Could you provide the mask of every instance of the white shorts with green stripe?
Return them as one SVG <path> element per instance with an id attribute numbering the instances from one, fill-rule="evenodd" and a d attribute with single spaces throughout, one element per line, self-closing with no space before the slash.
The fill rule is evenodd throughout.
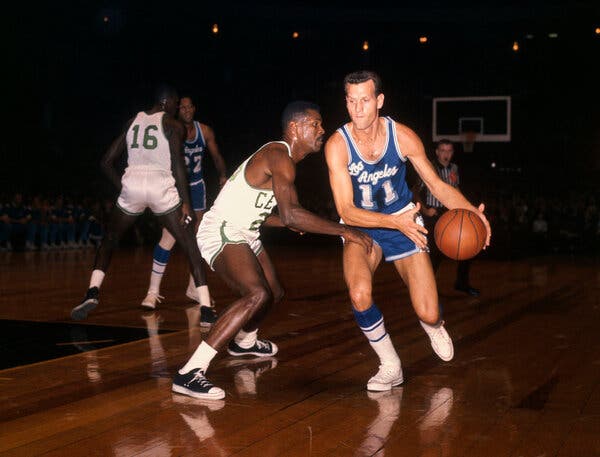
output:
<path id="1" fill-rule="evenodd" d="M 213 264 L 215 260 L 227 244 L 248 244 L 257 257 L 263 249 L 262 243 L 259 237 L 260 233 L 256 230 L 243 229 L 233 226 L 225 220 L 219 217 L 212 211 L 208 211 L 203 217 L 197 233 L 197 241 L 201 254 L 212 270 L 214 270 Z"/>

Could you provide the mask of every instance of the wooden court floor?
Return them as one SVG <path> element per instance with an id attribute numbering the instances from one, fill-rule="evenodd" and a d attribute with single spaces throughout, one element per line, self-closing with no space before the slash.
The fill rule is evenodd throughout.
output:
<path id="1" fill-rule="evenodd" d="M 480 298 L 470 298 L 451 289 L 456 264 L 446 261 L 437 275 L 448 330 L 455 342 L 455 359 L 447 364 L 436 358 L 409 304 L 407 291 L 390 265 L 382 265 L 376 275 L 374 295 L 401 356 L 406 380 L 403 387 L 375 395 L 364 390 L 366 381 L 377 369 L 377 360 L 353 320 L 342 277 L 339 245 L 268 246 L 288 295 L 265 321 L 259 335 L 274 339 L 281 352 L 270 359 L 245 359 L 219 355 L 209 370 L 209 378 L 228 393 L 223 401 L 202 401 L 170 393 L 171 375 L 181 366 L 202 338 L 195 311 L 184 294 L 188 274 L 181 254 L 175 251 L 164 280 L 164 301 L 153 315 L 137 307 L 146 290 L 151 258 L 151 247 L 122 249 L 116 253 L 101 292 L 101 304 L 85 323 L 144 330 L 149 335 L 136 341 L 0 371 L 0 456 L 408 456 L 442 456 L 587 457 L 600 456 L 600 271 L 596 261 L 569 257 L 549 257 L 508 261 L 481 259 L 472 265 L 472 283 L 484 291 Z M 69 324 L 70 308 L 79 301 L 86 288 L 93 256 L 91 251 L 0 253 L 0 319 Z M 223 308 L 233 296 L 211 272 L 208 279 L 218 308 Z M 78 341 L 83 348 L 95 341 Z M 158 334 L 157 327 L 172 332 Z"/>

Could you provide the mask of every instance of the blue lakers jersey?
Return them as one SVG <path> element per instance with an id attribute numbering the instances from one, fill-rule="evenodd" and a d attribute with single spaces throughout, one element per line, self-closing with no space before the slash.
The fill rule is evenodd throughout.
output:
<path id="1" fill-rule="evenodd" d="M 352 181 L 355 206 L 366 210 L 375 211 L 387 214 L 391 214 L 401 210 L 412 200 L 412 194 L 406 182 L 406 157 L 403 156 L 397 141 L 394 121 L 387 116 L 385 120 L 387 138 L 383 154 L 375 161 L 369 161 L 362 157 L 346 125 L 338 129 L 345 141 L 348 149 L 348 170 Z"/>
<path id="2" fill-rule="evenodd" d="M 186 140 L 184 143 L 185 162 L 188 169 L 188 177 L 189 185 L 193 185 L 203 180 L 202 161 L 206 147 L 206 143 L 201 130 L 199 122 L 193 121 L 194 126 L 196 133 L 194 139 L 190 141 Z"/>

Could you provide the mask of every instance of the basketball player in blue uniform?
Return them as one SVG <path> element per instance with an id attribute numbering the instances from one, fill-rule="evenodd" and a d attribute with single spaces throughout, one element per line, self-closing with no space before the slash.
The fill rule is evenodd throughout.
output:
<path id="1" fill-rule="evenodd" d="M 406 161 L 410 160 L 417 172 L 434 195 L 448 208 L 466 208 L 477 212 L 484 222 L 488 231 L 487 246 L 490 238 L 490 225 L 483 214 L 484 206 L 476 208 L 456 189 L 441 180 L 426 157 L 422 142 L 411 129 L 386 117 L 378 116 L 384 100 L 379 76 L 373 72 L 362 71 L 348 74 L 344 81 L 347 108 L 351 121 L 335 132 L 328 140 L 325 149 L 332 191 L 338 213 L 344 223 L 364 229 L 374 240 L 373 250 L 367 255 L 364 250 L 356 249 L 354 243 L 345 243 L 343 256 L 344 274 L 356 320 L 380 360 L 379 371 L 367 382 L 367 389 L 373 391 L 385 391 L 404 382 L 400 359 L 385 328 L 383 315 L 372 299 L 373 274 L 383 258 L 392 263 L 409 289 L 412 305 L 438 356 L 445 361 L 452 360 L 454 353 L 453 345 L 440 316 L 436 284 L 427 249 L 427 233 L 419 213 L 420 206 L 412 204 L 412 195 L 406 183 Z"/>
<path id="2" fill-rule="evenodd" d="M 179 99 L 174 89 L 164 86 L 158 89 L 155 95 L 155 103 L 150 110 L 139 112 L 127 125 L 126 129 L 111 145 L 102 160 L 102 169 L 121 192 L 110 218 L 106 235 L 98 248 L 88 290 L 82 302 L 72 309 L 71 317 L 76 320 L 85 319 L 90 311 L 98 305 L 99 290 L 110 262 L 113 251 L 120 237 L 148 207 L 180 244 L 188 259 L 201 305 L 211 305 L 200 254 L 193 232 L 196 217 L 190 206 L 189 189 L 183 156 L 184 126 L 174 118 Z M 127 151 L 127 168 L 121 178 L 114 165 L 119 156 Z"/>
<path id="3" fill-rule="evenodd" d="M 187 169 L 192 208 L 197 216 L 196 231 L 206 209 L 206 189 L 203 172 L 203 160 L 206 150 L 210 153 L 219 175 L 219 183 L 221 187 L 226 181 L 226 165 L 217 145 L 213 129 L 206 125 L 194 120 L 195 107 L 191 98 L 186 96 L 180 98 L 179 111 L 179 120 L 185 125 L 186 135 L 184 143 L 184 154 Z M 154 249 L 153 262 L 149 288 L 146 296 L 140 305 L 149 309 L 155 309 L 157 303 L 163 298 L 160 294 L 160 286 L 170 254 L 176 239 L 163 227 L 161 239 Z M 216 319 L 216 314 L 212 306 L 202 306 L 200 310 L 200 325 L 209 327 Z M 198 299 L 193 277 L 191 277 L 185 294 L 191 299 L 197 301 Z"/>

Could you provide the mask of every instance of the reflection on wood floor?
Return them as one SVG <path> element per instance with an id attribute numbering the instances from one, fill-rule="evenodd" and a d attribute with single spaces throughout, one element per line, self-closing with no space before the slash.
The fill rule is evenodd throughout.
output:
<path id="1" fill-rule="evenodd" d="M 197 312 L 184 295 L 188 275 L 180 252 L 175 252 L 164 279 L 165 302 L 152 314 L 145 313 L 138 305 L 145 294 L 151 261 L 151 247 L 117 251 L 101 292 L 101 302 L 86 323 L 147 329 L 145 339 L 0 371 L 0 454 L 8 456 L 88 456 L 93 455 L 198 456 L 571 456 L 600 456 L 600 272 L 594 260 L 550 257 L 513 261 L 477 260 L 472 266 L 472 283 L 483 291 L 476 299 L 452 290 L 455 264 L 445 261 L 437 277 L 448 330 L 455 342 L 456 357 L 449 364 L 436 359 L 409 303 L 407 291 L 390 265 L 382 265 L 376 275 L 374 295 L 401 356 L 406 380 L 404 386 L 385 393 L 367 393 L 365 383 L 377 369 L 376 358 L 353 320 L 342 276 L 339 246 L 268 247 L 288 295 L 266 320 L 259 334 L 273 339 L 281 348 L 275 359 L 245 359 L 219 355 L 210 367 L 210 380 L 227 391 L 225 401 L 202 401 L 171 393 L 171 377 L 202 339 Z M 0 319 L 69 323 L 69 312 L 86 290 L 93 253 L 84 251 L 0 253 Z M 208 279 L 218 308 L 223 309 L 233 296 L 211 272 Z M 91 349 L 83 332 L 82 349 Z M 157 334 L 158 328 L 174 332 Z"/>

